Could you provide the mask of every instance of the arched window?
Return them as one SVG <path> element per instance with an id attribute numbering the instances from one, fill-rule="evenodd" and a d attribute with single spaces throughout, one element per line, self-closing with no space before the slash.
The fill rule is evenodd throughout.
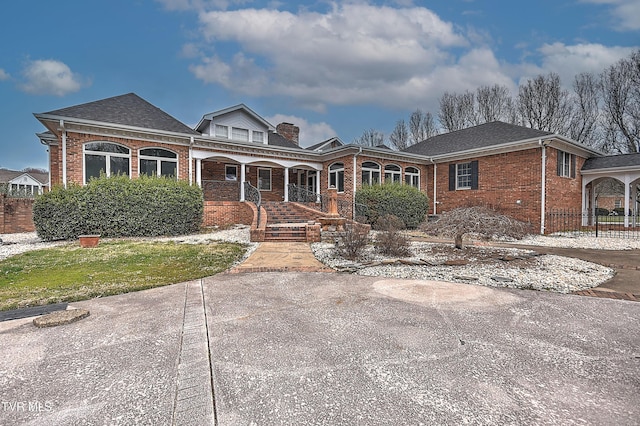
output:
<path id="1" fill-rule="evenodd" d="M 337 188 L 338 192 L 344 192 L 344 163 L 333 163 L 329 168 L 329 187 Z"/>
<path id="2" fill-rule="evenodd" d="M 177 154 L 171 151 L 161 148 L 147 148 L 139 150 L 139 175 L 172 177 L 177 177 L 177 173 L 178 163 Z"/>
<path id="3" fill-rule="evenodd" d="M 395 165 L 391 164 L 393 165 L 386 165 L 385 168 L 385 173 L 384 180 L 385 178 L 385 183 L 400 183 L 401 181 L 401 169 L 399 166 Z"/>
<path id="4" fill-rule="evenodd" d="M 405 183 L 418 189 L 420 188 L 420 172 L 418 168 L 414 167 L 406 167 L 405 170 Z"/>
<path id="5" fill-rule="evenodd" d="M 372 185 L 380 183 L 380 169 L 381 169 L 380 165 L 374 162 L 366 161 L 368 162 L 363 162 L 361 167 L 362 173 L 362 185 Z"/>
<path id="6" fill-rule="evenodd" d="M 83 145 L 84 155 L 84 166 L 85 184 L 92 178 L 99 177 L 102 171 L 107 177 L 122 174 L 130 177 L 130 149 L 122 145 L 108 142 L 90 142 Z"/>

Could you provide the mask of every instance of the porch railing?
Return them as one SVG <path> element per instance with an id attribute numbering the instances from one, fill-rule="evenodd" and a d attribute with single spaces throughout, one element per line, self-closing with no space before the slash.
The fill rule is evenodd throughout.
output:
<path id="1" fill-rule="evenodd" d="M 246 180 L 244 183 L 245 201 L 253 202 L 257 208 L 257 219 L 259 225 L 260 220 L 261 214 L 260 216 L 261 202 L 261 194 L 259 190 L 248 182 Z"/>
<path id="2" fill-rule="evenodd" d="M 324 213 L 328 213 L 328 198 L 327 194 L 319 194 L 304 187 L 299 186 L 295 184 L 289 184 L 288 189 L 288 195 L 289 201 L 303 203 L 313 203 L 312 207 L 319 209 Z M 366 205 L 359 204 L 355 204 L 349 200 L 339 199 L 337 201 L 338 213 L 343 217 L 351 218 L 368 217 L 367 213 L 368 209 Z M 355 216 L 353 213 L 355 207 Z"/>

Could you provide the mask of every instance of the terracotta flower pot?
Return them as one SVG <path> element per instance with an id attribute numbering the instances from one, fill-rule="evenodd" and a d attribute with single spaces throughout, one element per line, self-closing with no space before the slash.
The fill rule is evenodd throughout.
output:
<path id="1" fill-rule="evenodd" d="M 80 246 L 83 248 L 92 248 L 97 246 L 99 242 L 100 236 L 101 235 L 80 235 L 79 238 Z"/>

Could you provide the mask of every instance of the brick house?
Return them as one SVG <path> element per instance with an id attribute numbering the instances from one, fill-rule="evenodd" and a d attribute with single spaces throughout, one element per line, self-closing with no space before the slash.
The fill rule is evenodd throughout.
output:
<path id="1" fill-rule="evenodd" d="M 590 208 L 589 188 L 583 185 L 581 170 L 586 161 L 601 154 L 562 136 L 497 122 L 434 137 L 402 151 L 396 151 L 383 147 L 365 147 L 342 143 L 336 136 L 305 149 L 299 146 L 299 128 L 289 122 L 274 126 L 243 104 L 205 114 L 193 129 L 132 93 L 124 95 L 34 115 L 48 130 L 37 135 L 42 143 L 48 146 L 51 184 L 85 183 L 102 172 L 108 175 L 119 173 L 135 178 L 143 174 L 173 176 L 201 186 L 205 197 L 205 225 L 223 225 L 234 223 L 256 224 L 257 211 L 254 196 L 259 193 L 262 202 L 298 205 L 301 193 L 312 195 L 303 197 L 306 207 L 314 207 L 330 187 L 336 187 L 344 216 L 352 217 L 355 192 L 362 185 L 393 181 L 412 185 L 429 196 L 432 202 L 429 213 L 436 214 L 462 205 L 487 204 L 521 220 L 529 221 L 544 230 L 544 212 L 551 208 Z"/>

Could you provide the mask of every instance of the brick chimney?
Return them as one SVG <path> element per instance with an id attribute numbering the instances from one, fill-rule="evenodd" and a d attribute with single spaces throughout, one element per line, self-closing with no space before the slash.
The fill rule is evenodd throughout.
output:
<path id="1" fill-rule="evenodd" d="M 285 138 L 290 140 L 294 142 L 299 145 L 299 131 L 300 131 L 299 127 L 294 125 L 290 123 L 286 123 L 282 122 L 276 126 L 276 132 Z"/>

